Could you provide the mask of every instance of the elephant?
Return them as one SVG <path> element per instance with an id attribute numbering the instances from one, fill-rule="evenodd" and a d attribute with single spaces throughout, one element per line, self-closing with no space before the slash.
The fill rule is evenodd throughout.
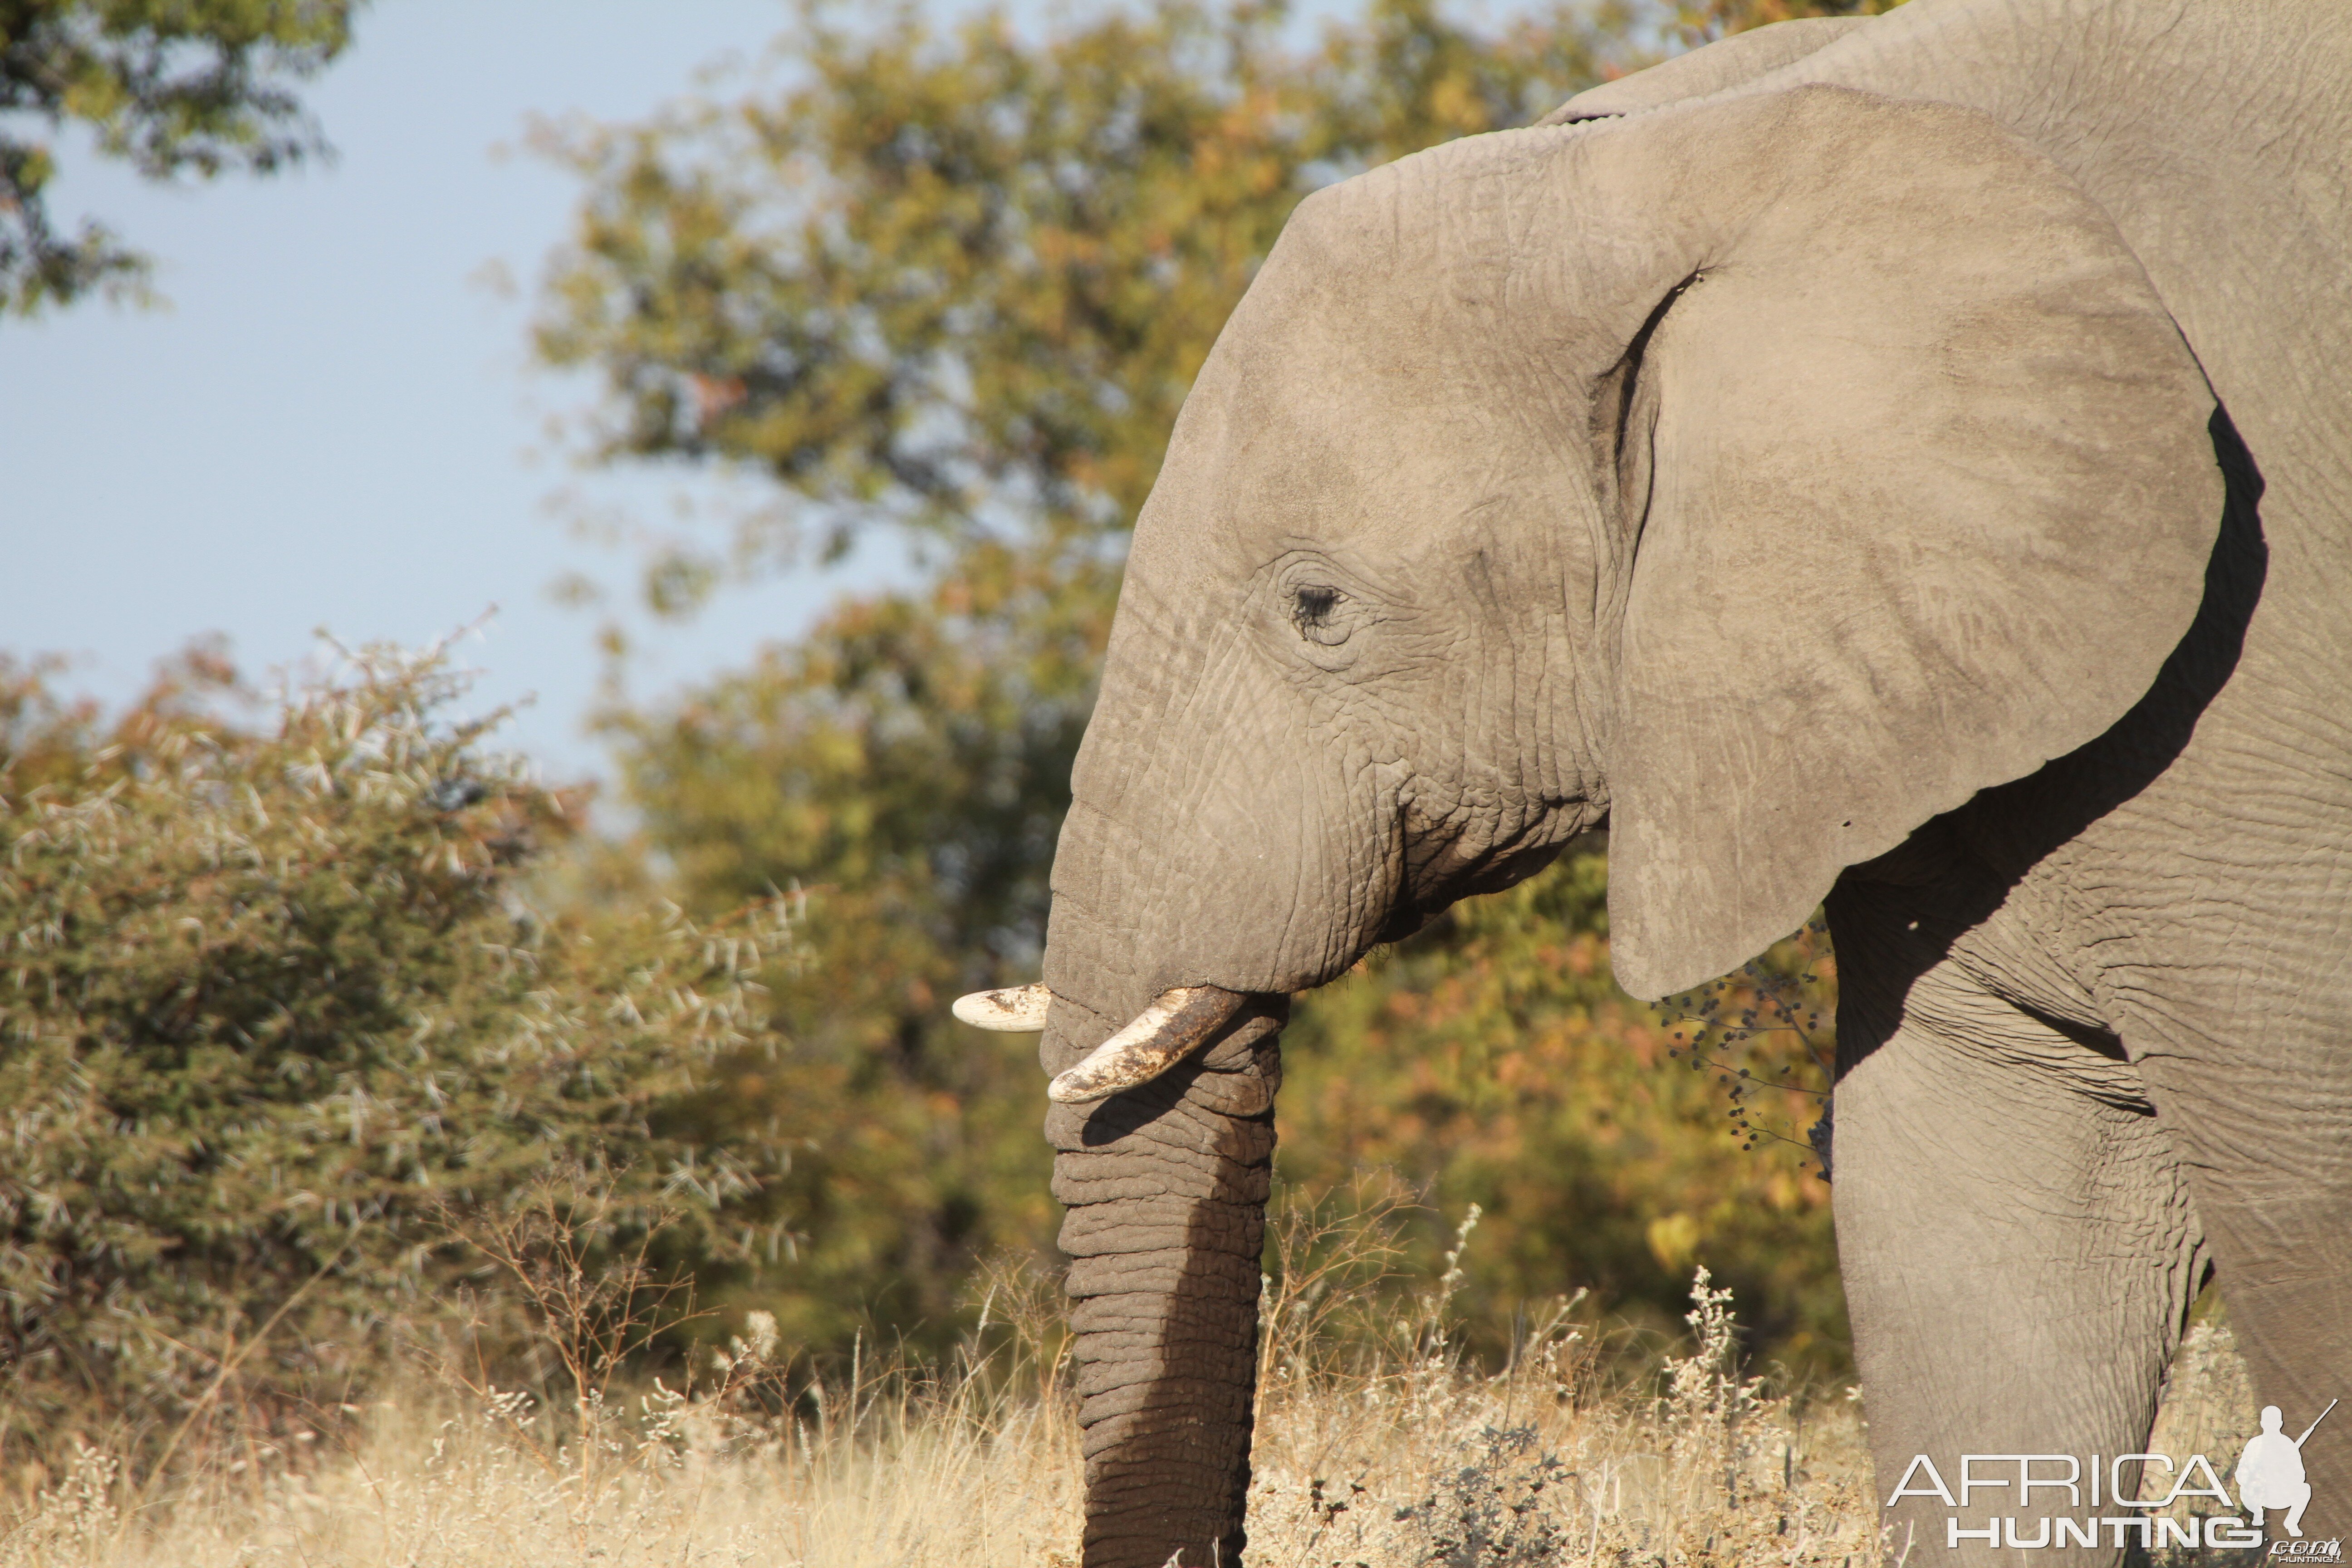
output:
<path id="1" fill-rule="evenodd" d="M 1041 1031 L 1084 1436 L 1088 1568 L 1242 1560 L 1263 1226 L 1287 1004 L 1463 898 L 1508 886 L 1605 826 L 1612 966 L 1626 992 L 1655 1000 L 1735 968 L 1825 907 L 1840 972 L 1832 1176 L 1836 1231 L 1880 1498 L 1896 1546 L 1976 1563 L 2018 1554 L 1904 1480 L 1915 1455 L 2136 1455 L 2194 1298 L 2217 1282 L 2260 1397 L 2298 1422 L 2352 1382 L 2352 10 L 2336 0 L 1916 0 L 1880 16 L 1768 26 L 1580 95 L 1537 126 L 1457 140 L 1317 191 L 1299 205 L 1199 371 L 1140 516 L 1055 862 L 1042 984 L 968 1000 L 968 1017 Z M 2315 1534 L 2352 1525 L 2352 1423 L 2332 1423 L 2305 1447 Z M 2041 1562 L 2115 1562 L 2121 1531 L 2045 1548 Z M 2064 1507 L 2054 1485 L 1992 1508 L 2025 1521 Z"/>

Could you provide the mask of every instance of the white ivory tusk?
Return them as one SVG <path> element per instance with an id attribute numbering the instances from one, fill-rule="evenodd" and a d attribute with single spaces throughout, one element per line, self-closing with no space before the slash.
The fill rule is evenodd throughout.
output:
<path id="1" fill-rule="evenodd" d="M 1206 985 L 1173 988 L 1163 993 L 1129 1025 L 1076 1065 L 1053 1079 L 1048 1097 L 1058 1103 L 1085 1103 L 1151 1080 L 1195 1053 L 1245 1004 L 1245 994 Z"/>
<path id="2" fill-rule="evenodd" d="M 961 997 L 952 1005 L 953 1016 L 963 1023 L 983 1029 L 1000 1032 L 1035 1032 L 1044 1030 L 1052 995 L 1044 984 L 975 992 Z"/>

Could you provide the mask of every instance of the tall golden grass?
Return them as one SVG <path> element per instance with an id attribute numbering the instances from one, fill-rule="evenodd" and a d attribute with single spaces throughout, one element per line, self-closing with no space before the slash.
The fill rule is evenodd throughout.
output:
<path id="1" fill-rule="evenodd" d="M 854 1360 L 834 1378 L 795 1372 L 762 1313 L 684 1379 L 623 1390 L 635 1281 L 568 1278 L 536 1321 L 563 1396 L 493 1386 L 456 1358 L 315 1434 L 221 1439 L 162 1497 L 131 1485 L 116 1456 L 80 1446 L 16 1501 L 0 1546 L 0 1568 L 327 1568 L 758 1563 L 766 1568 L 1070 1568 L 1076 1563 L 1082 1468 L 1059 1303 L 1050 1279 L 1008 1267 L 992 1277 L 980 1330 L 944 1368 Z M 1277 1225 L 1265 1300 L 1249 1561 L 1272 1568 L 1522 1568 L 1546 1564 L 1853 1567 L 1906 1555 L 1876 1531 L 1859 1406 L 1848 1389 L 1784 1388 L 1740 1371 L 1733 1302 L 1697 1269 L 1683 1354 L 1650 1355 L 1562 1300 L 1528 1322 L 1500 1370 L 1467 1365 L 1449 1311 L 1477 1212 L 1464 1221 L 1435 1290 L 1402 1298 L 1367 1288 L 1388 1272 L 1398 1242 L 1390 1199 L 1342 1208 L 1295 1205 Z M 2184 1348 L 2158 1434 L 2219 1452 L 2252 1424 L 2242 1372 L 2223 1328 L 2202 1327 Z"/>

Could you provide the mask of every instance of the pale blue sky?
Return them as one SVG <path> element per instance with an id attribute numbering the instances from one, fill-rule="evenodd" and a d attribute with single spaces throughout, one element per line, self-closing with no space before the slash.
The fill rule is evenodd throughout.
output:
<path id="1" fill-rule="evenodd" d="M 575 474 L 546 431 L 549 416 L 583 406 L 593 389 L 530 371 L 525 353 L 530 288 L 563 234 L 577 184 L 530 155 L 494 156 L 537 113 L 636 118 L 689 87 L 694 69 L 731 49 L 754 58 L 792 16 L 773 0 L 383 1 L 362 13 L 355 46 L 307 93 L 339 154 L 334 163 L 266 181 L 231 179 L 190 190 L 148 185 L 120 169 L 69 156 L 52 216 L 100 215 L 155 257 L 169 312 L 84 305 L 36 323 L 0 321 L 0 647 L 78 656 L 71 684 L 114 700 L 136 691 L 155 662 L 200 632 L 225 631 L 251 670 L 305 657 L 321 624 L 344 639 L 421 642 L 501 608 L 463 658 L 484 672 L 481 704 L 538 694 L 509 735 L 559 778 L 595 770 L 601 753 L 579 731 L 597 679 L 593 616 L 551 604 L 547 586 L 563 571 L 586 568 L 626 591 L 632 557 L 572 540 L 548 503 L 561 488 L 659 521 L 677 494 L 710 489 L 684 476 Z M 691 629 L 648 627 L 634 684 L 650 691 L 747 658 L 761 641 L 794 633 L 835 594 L 905 573 L 884 559 L 731 594 Z M 494 260 L 524 286 L 504 300 L 478 279 Z"/>

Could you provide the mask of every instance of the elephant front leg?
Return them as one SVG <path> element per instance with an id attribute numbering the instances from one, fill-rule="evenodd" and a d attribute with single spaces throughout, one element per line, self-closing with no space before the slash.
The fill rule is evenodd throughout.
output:
<path id="1" fill-rule="evenodd" d="M 1196 1568 L 1241 1563 L 1252 1433 L 1264 1218 L 1275 1139 L 1271 1111 L 1279 1076 L 1275 1018 L 1251 1018 L 1203 1057 L 1156 1081 L 1095 1105 L 1055 1109 L 1047 1131 L 1057 1149 L 1053 1192 L 1068 1208 L 1060 1243 L 1072 1260 L 1068 1277 L 1086 1470 L 1084 1568 L 1161 1568 L 1174 1561 Z"/>
<path id="2" fill-rule="evenodd" d="M 2129 1100 L 2129 1068 L 1987 994 L 1945 962 L 1903 983 L 1893 972 L 1873 975 L 1868 942 L 1840 928 L 1842 1076 L 1837 1088 L 1833 1187 L 1838 1240 L 1890 1558 L 1906 1552 L 1912 1563 L 2115 1563 L 2126 1531 L 2096 1522 L 2130 1514 L 2113 1504 L 2111 1461 L 2144 1448 L 2163 1375 L 2205 1263 L 2188 1187 L 2153 1114 Z M 2026 1467 L 2018 1456 L 2053 1456 Z"/>

